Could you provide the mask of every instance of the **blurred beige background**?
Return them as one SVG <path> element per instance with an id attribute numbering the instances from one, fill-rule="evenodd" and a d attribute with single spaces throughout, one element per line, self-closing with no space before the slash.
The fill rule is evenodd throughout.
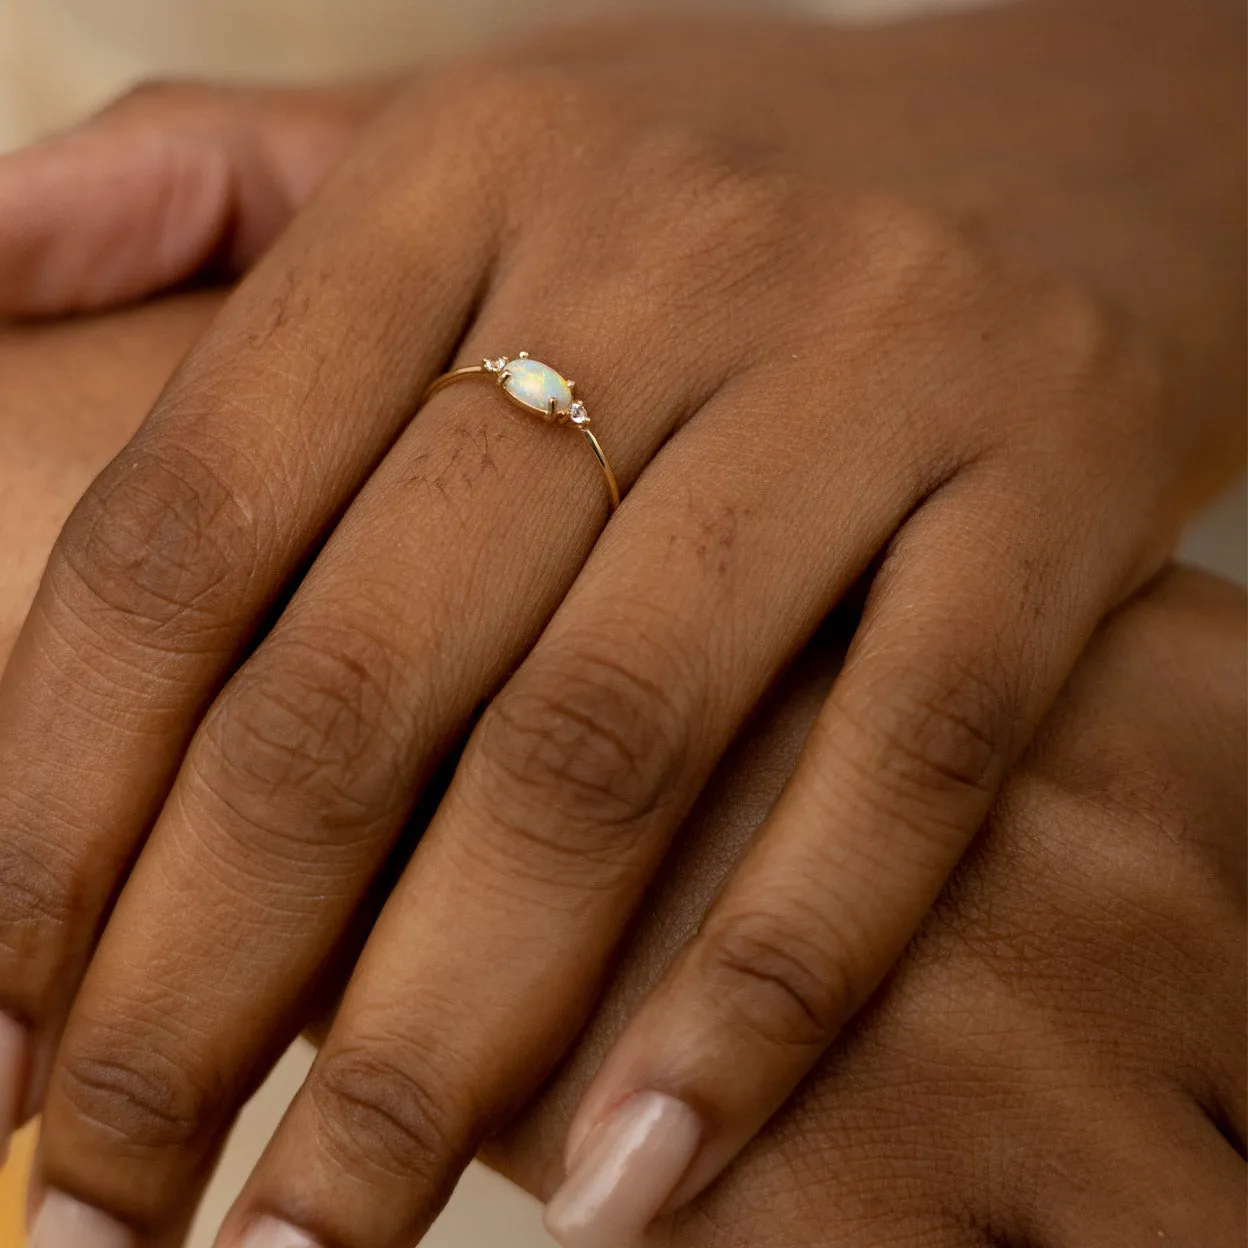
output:
<path id="1" fill-rule="evenodd" d="M 876 20 L 926 9 L 964 7 L 992 0 L 451 0 L 0 0 L 0 149 L 72 120 L 139 78 L 153 75 L 188 74 L 292 79 L 310 75 L 349 74 L 394 67 L 463 50 L 543 21 L 613 12 L 774 10 L 833 16 L 848 20 Z"/>
<path id="2" fill-rule="evenodd" d="M 453 0 L 139 0 L 0 0 L 0 151 L 67 124 L 141 78 L 179 74 L 284 79 L 356 74 L 453 54 L 546 20 L 608 12 L 746 9 L 801 12 L 843 20 L 884 20 L 926 9 L 958 7 L 990 0 Z M 427 1242 L 430 1248 L 550 1248 L 536 1204 L 480 1167 L 473 1167 Z M 210 1248 L 216 1226 L 309 1064 L 309 1052 L 301 1046 L 290 1053 L 240 1122 L 192 1241 L 192 1248 Z M 1184 554 L 1242 582 L 1245 564 L 1245 493 L 1241 484 L 1190 535 Z"/>

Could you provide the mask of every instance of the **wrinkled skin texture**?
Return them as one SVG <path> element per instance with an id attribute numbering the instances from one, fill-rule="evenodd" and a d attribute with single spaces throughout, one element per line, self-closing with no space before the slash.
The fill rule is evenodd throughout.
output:
<path id="1" fill-rule="evenodd" d="M 122 103 L 85 135 L 18 160 L 31 185 L 120 149 L 206 210 L 162 217 L 153 250 L 113 248 L 129 209 L 114 197 L 65 254 L 30 211 L 13 231 L 29 311 L 99 302 L 160 283 L 215 261 L 253 270 L 64 529 L 0 690 L 0 823 L 8 895 L 0 901 L 0 1006 L 32 1030 L 28 1108 L 47 1102 L 43 1177 L 158 1244 L 173 1236 L 234 1107 L 299 1024 L 409 817 L 484 706 L 454 780 L 378 923 L 314 1073 L 239 1208 L 276 1213 L 345 1248 L 385 1246 L 417 1237 L 465 1160 L 545 1078 L 589 1012 L 620 936 L 723 750 L 769 686 L 850 587 L 875 571 L 852 651 L 747 859 L 588 1095 L 581 1130 L 634 1088 L 658 1088 L 687 1100 L 708 1127 L 680 1199 L 689 1199 L 758 1131 L 900 957 L 1100 621 L 1160 570 L 1184 516 L 1235 462 L 1242 421 L 1242 181 L 1235 15 L 1209 5 L 1179 29 L 1165 4 L 1050 5 L 854 38 L 787 27 L 587 30 L 349 99 L 157 88 Z M 411 419 L 426 382 L 449 361 L 523 345 L 577 373 L 631 496 L 604 533 L 599 482 L 554 430 L 512 419 L 483 388 L 446 391 Z M 273 241 L 338 144 L 351 149 L 306 209 Z M 142 215 L 183 201 L 150 194 Z"/>
<path id="2" fill-rule="evenodd" d="M 1103 631 L 1001 800 L 988 828 L 898 969 L 847 1038 L 725 1178 L 690 1210 L 652 1236 L 661 1248 L 898 1248 L 1130 1248 L 1143 1242 L 1233 1248 L 1244 1240 L 1245 1029 L 1244 890 L 1245 603 L 1241 593 L 1200 574 L 1170 571 Z M 0 336 L 0 496 L 21 501 L 0 522 L 0 559 L 6 569 L 37 566 L 73 498 L 133 426 L 182 350 L 205 325 L 212 303 L 204 298 L 157 305 L 103 321 Z M 487 1159 L 540 1197 L 560 1181 L 562 1134 L 584 1087 L 628 1017 L 689 935 L 781 787 L 839 661 L 838 629 L 827 630 L 730 755 L 689 822 L 581 1044 L 552 1082 L 488 1150 Z M 0 653 L 9 643 L 33 590 L 33 578 L 0 578 Z"/>

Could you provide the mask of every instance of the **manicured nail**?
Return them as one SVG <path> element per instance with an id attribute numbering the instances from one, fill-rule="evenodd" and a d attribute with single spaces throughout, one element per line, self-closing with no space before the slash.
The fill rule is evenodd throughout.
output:
<path id="1" fill-rule="evenodd" d="M 658 1092 L 635 1094 L 589 1136 L 575 1156 L 571 1173 L 548 1205 L 545 1218 L 547 1229 L 564 1248 L 631 1248 L 680 1184 L 700 1146 L 703 1126 L 695 1113 L 683 1102 Z"/>
<path id="2" fill-rule="evenodd" d="M 50 1191 L 45 1197 L 33 1224 L 30 1235 L 30 1248 L 136 1248 L 137 1240 L 132 1232 L 114 1219 L 60 1192 Z"/>
<path id="3" fill-rule="evenodd" d="M 0 1167 L 7 1157 L 10 1139 L 19 1124 L 20 1102 L 27 1060 L 27 1039 L 25 1030 L 15 1022 L 0 1013 Z"/>
<path id="4" fill-rule="evenodd" d="M 285 1223 L 272 1218 L 265 1217 L 253 1222 L 239 1244 L 239 1248 L 319 1248 L 317 1242 L 309 1235 Z"/>

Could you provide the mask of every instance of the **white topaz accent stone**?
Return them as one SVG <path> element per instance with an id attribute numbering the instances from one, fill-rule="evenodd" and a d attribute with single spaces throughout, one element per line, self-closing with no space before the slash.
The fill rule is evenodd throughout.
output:
<path id="1" fill-rule="evenodd" d="M 536 360 L 518 358 L 507 362 L 506 371 L 509 375 L 503 385 L 505 390 L 518 402 L 544 415 L 549 415 L 551 399 L 555 400 L 556 412 L 567 412 L 573 400 L 572 392 L 566 381 L 552 368 Z"/>

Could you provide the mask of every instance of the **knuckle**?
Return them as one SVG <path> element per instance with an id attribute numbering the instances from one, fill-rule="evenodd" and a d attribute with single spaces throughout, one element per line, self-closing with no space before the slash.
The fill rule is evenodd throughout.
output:
<path id="1" fill-rule="evenodd" d="M 948 655 L 937 662 L 910 666 L 900 677 L 896 665 L 888 665 L 887 688 L 880 689 L 873 680 L 838 698 L 834 687 L 834 706 L 848 720 L 853 737 L 860 741 L 859 755 L 868 783 L 883 784 L 901 800 L 923 803 L 971 793 L 987 798 L 995 791 L 1020 726 L 1009 698 L 1003 691 L 1004 680 L 983 670 L 979 661 L 965 661 Z"/>
<path id="2" fill-rule="evenodd" d="M 475 1128 L 472 1115 L 456 1108 L 459 1099 L 432 1074 L 427 1064 L 396 1059 L 375 1048 L 344 1047 L 320 1058 L 310 1087 L 313 1109 L 321 1137 L 336 1163 L 352 1174 L 364 1166 L 396 1179 L 418 1179 L 440 1189 L 472 1152 Z"/>
<path id="3" fill-rule="evenodd" d="M 947 313 L 951 303 L 963 303 L 969 290 L 982 284 L 987 277 L 983 261 L 974 245 L 960 232 L 936 214 L 887 190 L 870 189 L 841 196 L 839 202 L 841 226 L 836 254 L 838 279 L 857 305 L 864 291 L 869 297 L 867 305 L 881 311 L 887 327 L 895 330 L 898 324 Z"/>
<path id="4" fill-rule="evenodd" d="M 84 908 L 73 885 L 65 882 L 61 874 L 51 863 L 47 845 L 36 853 L 11 831 L 0 842 L 0 965 L 11 959 L 27 970 L 46 957 L 50 948 L 58 947 L 83 915 Z"/>
<path id="5" fill-rule="evenodd" d="M 698 130 L 669 125 L 649 132 L 637 142 L 631 156 L 637 173 L 649 169 L 649 180 L 672 187 L 693 213 L 692 223 L 685 212 L 672 213 L 672 224 L 681 229 L 681 222 L 703 234 L 712 226 L 751 239 L 763 229 L 769 238 L 783 235 L 776 216 L 798 196 L 798 182 L 753 151 L 743 150 L 727 142 L 717 141 Z"/>
<path id="6" fill-rule="evenodd" d="M 1205 841 L 1207 816 L 1197 782 L 1162 751 L 1152 751 L 1133 724 L 1114 736 L 1084 736 L 1068 757 L 1048 739 L 1021 762 L 986 829 L 991 858 L 963 884 L 950 911 L 962 942 L 979 952 L 983 963 L 1003 968 L 1000 977 L 1006 984 L 1032 983 L 1039 992 L 1052 985 L 1096 1001 L 1104 989 L 1104 967 L 1127 949 L 1135 966 L 1165 967 L 1171 983 L 1183 982 L 1212 1000 L 1225 992 L 1228 969 L 1238 964 L 1246 911 L 1240 873 L 1228 871 L 1224 849 L 1233 839 Z M 1012 887 L 1002 891 L 997 876 L 1007 870 Z M 1062 975 L 1055 981 L 1045 968 L 1061 967 Z"/>
<path id="7" fill-rule="evenodd" d="M 532 154 L 540 149 L 552 157 L 574 129 L 585 129 L 589 123 L 585 99 L 577 99 L 574 78 L 560 67 L 530 59 L 481 56 L 463 60 L 440 71 L 429 84 L 416 87 L 426 110 L 431 109 L 453 135 L 474 134 L 477 145 L 504 169 L 513 170 L 523 184 L 527 176 L 525 153 Z"/>
<path id="8" fill-rule="evenodd" d="M 845 947 L 830 929 L 827 918 L 800 906 L 784 917 L 761 909 L 719 920 L 704 936 L 698 969 L 708 997 L 716 1009 L 728 1015 L 731 1025 L 757 1035 L 769 1044 L 787 1048 L 823 1048 L 838 1031 L 857 1005 L 858 995 L 848 961 L 831 950 Z"/>
<path id="9" fill-rule="evenodd" d="M 251 826 L 267 822 L 259 811 L 274 813 L 276 807 L 298 809 L 303 819 L 274 821 L 287 836 L 289 827 L 370 828 L 391 812 L 404 787 L 398 773 L 409 728 L 397 691 L 399 677 L 391 651 L 360 628 L 348 633 L 323 630 L 315 641 L 292 635 L 274 637 L 240 673 L 206 721 L 194 759 L 196 778 L 216 801 L 228 803 Z"/>
<path id="10" fill-rule="evenodd" d="M 1121 310 L 1078 283 L 1027 274 L 1008 285 L 1016 292 L 1016 305 L 1025 301 L 1026 315 L 1015 315 L 1013 331 L 1002 345 L 1004 365 L 1011 368 L 1032 388 L 1059 400 L 1051 409 L 1058 417 L 1063 447 L 1078 453 L 1077 458 L 1067 453 L 1065 462 L 1087 465 L 1090 470 L 1106 462 L 1118 462 L 1135 471 L 1118 473 L 1137 492 L 1141 482 L 1168 480 L 1167 463 L 1172 449 L 1158 418 L 1165 411 L 1164 382 L 1158 361 L 1165 357 L 1142 327 Z M 1027 439 L 1015 423 L 1010 426 L 1021 450 L 1046 458 L 1052 455 L 1056 427 L 1048 421 L 1037 424 Z M 1131 446 L 1132 460 L 1122 462 L 1123 446 Z M 1164 561 L 1164 553 L 1158 553 L 1149 575 Z M 1114 484 L 1098 481 L 1102 489 Z"/>
<path id="11" fill-rule="evenodd" d="M 586 847 L 578 838 L 590 828 L 615 829 L 642 821 L 660 807 L 682 769 L 685 751 L 680 714 L 664 689 L 601 647 L 582 646 L 550 657 L 533 671 L 520 677 L 492 703 L 479 726 L 476 749 L 493 808 L 512 811 L 513 820 L 533 811 L 535 826 L 571 825 L 576 839 L 567 848 L 578 854 Z"/>
<path id="12" fill-rule="evenodd" d="M 818 268 L 819 260 L 808 247 L 802 255 L 795 240 L 812 236 L 803 226 L 809 207 L 809 194 L 796 178 L 749 151 L 742 151 L 690 129 L 667 127 L 649 131 L 618 159 L 613 173 L 625 188 L 662 188 L 662 195 L 652 197 L 664 206 L 661 213 L 648 203 L 637 217 L 646 239 L 644 254 L 651 257 L 644 280 L 655 281 L 654 255 L 663 257 L 664 298 L 679 300 L 682 313 L 706 316 L 701 310 L 709 300 L 741 300 L 748 294 L 755 303 L 774 297 L 788 299 L 789 323 L 797 312 L 791 300 L 807 298 L 788 279 L 800 259 L 807 274 Z M 758 316 L 755 323 L 765 325 L 779 318 Z"/>
<path id="13" fill-rule="evenodd" d="M 205 458 L 185 448 L 166 447 L 159 450 L 133 447 L 115 461 L 77 507 L 59 540 L 49 572 L 59 597 L 100 633 L 139 631 L 155 640 L 166 634 L 211 634 L 234 609 L 240 578 L 254 563 L 254 533 L 248 505 Z"/>
<path id="14" fill-rule="evenodd" d="M 137 1042 L 111 1028 L 86 1038 L 74 1037 L 59 1056 L 54 1088 L 57 1115 L 67 1109 L 78 1125 L 108 1138 L 112 1147 L 140 1154 L 192 1148 L 201 1143 L 206 1126 L 220 1110 L 215 1090 L 197 1084 L 179 1065 L 159 1055 L 148 1040 Z"/>
<path id="15" fill-rule="evenodd" d="M 1045 848 L 1051 859 L 1053 897 L 1066 907 L 1070 919 L 1104 939 L 1104 926 L 1137 928 L 1142 953 L 1149 934 L 1164 941 L 1172 952 L 1188 949 L 1193 963 L 1209 962 L 1208 952 L 1220 944 L 1227 933 L 1243 928 L 1245 897 L 1240 873 L 1227 871 L 1226 848 L 1242 837 L 1242 813 L 1236 827 L 1215 825 L 1226 815 L 1204 801 L 1197 782 L 1175 767 L 1174 759 L 1134 737 L 1131 741 L 1084 743 L 1076 760 L 1032 765 L 1018 783 L 1015 802 L 1022 814 L 1045 826 Z"/>
<path id="16" fill-rule="evenodd" d="M 1139 382 L 1146 381 L 1146 374 L 1127 369 L 1128 362 L 1136 362 L 1135 340 L 1126 318 L 1089 290 L 1074 283 L 1051 280 L 1038 291 L 1032 321 L 1042 331 L 1042 339 L 1060 362 L 1064 381 L 1074 380 L 1087 388 L 1109 381 L 1126 382 L 1129 377 Z M 1145 357 L 1141 351 L 1137 362 L 1142 364 Z"/>

